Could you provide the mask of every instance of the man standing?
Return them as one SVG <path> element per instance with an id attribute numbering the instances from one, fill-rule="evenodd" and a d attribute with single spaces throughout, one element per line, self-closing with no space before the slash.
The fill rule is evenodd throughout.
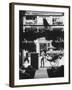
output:
<path id="1" fill-rule="evenodd" d="M 45 52 L 43 50 L 41 53 L 42 58 L 41 59 L 41 67 L 44 67 L 45 62 L 44 64 L 45 55 Z"/>

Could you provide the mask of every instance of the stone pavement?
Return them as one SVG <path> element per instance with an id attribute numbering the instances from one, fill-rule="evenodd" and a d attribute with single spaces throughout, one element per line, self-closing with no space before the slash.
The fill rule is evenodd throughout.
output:
<path id="1" fill-rule="evenodd" d="M 36 70 L 34 78 L 48 78 L 47 69 L 48 68 L 41 68 L 37 70 Z"/>

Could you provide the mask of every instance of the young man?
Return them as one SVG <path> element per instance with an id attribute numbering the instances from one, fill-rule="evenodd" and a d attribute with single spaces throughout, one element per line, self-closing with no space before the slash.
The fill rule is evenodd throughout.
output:
<path id="1" fill-rule="evenodd" d="M 41 59 L 41 67 L 44 67 L 45 63 L 44 58 L 45 60 L 45 52 L 43 50 L 41 53 L 42 58 Z"/>

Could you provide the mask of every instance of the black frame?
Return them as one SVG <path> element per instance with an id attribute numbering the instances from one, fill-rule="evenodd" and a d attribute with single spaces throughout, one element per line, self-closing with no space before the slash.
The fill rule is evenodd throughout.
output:
<path id="1" fill-rule="evenodd" d="M 10 52 L 9 57 L 9 86 L 12 87 L 20 87 L 33 86 L 40 86 L 43 85 L 41 86 L 48 85 L 55 85 L 66 84 L 70 84 L 70 6 L 57 5 L 53 5 L 41 4 L 37 4 L 23 3 L 13 3 L 15 2 L 9 4 L 9 54 Z M 14 44 L 14 5 L 23 5 L 36 6 L 50 7 L 57 7 L 64 8 L 68 8 L 69 10 L 69 48 L 68 46 L 69 50 L 69 81 L 67 82 L 58 83 L 44 84 L 46 83 L 42 84 L 37 84 L 31 85 L 33 84 L 27 85 L 14 85 L 14 47 L 15 49 Z"/>

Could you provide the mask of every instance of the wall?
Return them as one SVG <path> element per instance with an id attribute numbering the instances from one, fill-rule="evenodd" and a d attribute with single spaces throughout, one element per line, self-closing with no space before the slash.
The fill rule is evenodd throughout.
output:
<path id="1" fill-rule="evenodd" d="M 16 2 L 31 3 L 35 3 L 46 4 L 50 4 L 65 5 L 70 5 L 71 7 L 71 16 L 72 14 L 72 0 L 0 0 L 0 90 L 3 90 L 1 89 L 5 90 L 9 90 L 13 89 L 8 86 L 9 84 L 9 2 Z M 19 90 L 24 90 L 22 89 L 31 90 L 37 90 L 38 89 L 43 90 L 45 89 L 48 90 L 46 89 L 53 90 L 51 89 L 55 90 L 59 90 L 57 89 L 61 90 L 61 89 L 65 90 L 63 89 L 67 90 L 71 90 L 72 88 L 72 84 L 71 86 L 72 82 L 70 85 L 57 85 L 49 86 L 45 86 L 41 87 L 43 86 L 31 87 L 18 88 L 14 88 L 14 89 Z M 72 19 L 71 20 L 72 22 Z M 72 69 L 72 66 L 71 67 Z"/>

